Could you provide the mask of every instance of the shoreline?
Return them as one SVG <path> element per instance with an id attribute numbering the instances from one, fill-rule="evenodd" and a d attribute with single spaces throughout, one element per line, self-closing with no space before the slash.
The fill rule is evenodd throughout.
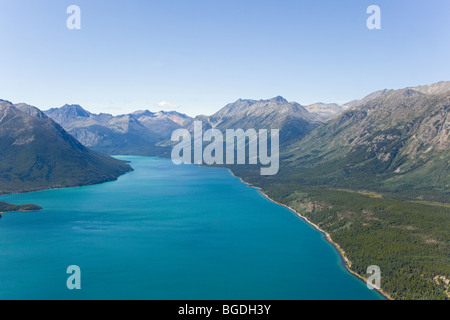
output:
<path id="1" fill-rule="evenodd" d="M 38 212 L 43 210 L 42 206 L 41 209 L 31 210 L 18 210 L 10 211 L 0 212 L 0 219 L 2 216 L 2 214 L 15 213 L 25 213 Z"/>
<path id="2" fill-rule="evenodd" d="M 268 200 L 276 204 L 284 207 L 292 212 L 310 225 L 325 236 L 326 241 L 328 241 L 338 252 L 344 264 L 346 270 L 359 279 L 366 283 L 367 279 L 350 269 L 352 263 L 347 257 L 345 252 L 338 243 L 334 242 L 329 233 L 323 230 L 316 224 L 311 221 L 306 217 L 301 214 L 292 208 L 284 204 L 278 202 L 272 199 L 259 187 L 253 185 L 247 182 L 240 177 L 235 175 L 232 171 L 233 170 L 226 168 L 232 175 L 251 188 L 257 189 L 260 194 Z M 375 290 L 388 300 L 394 300 L 389 294 L 385 292 L 381 289 L 373 288 Z"/>
<path id="3" fill-rule="evenodd" d="M 317 225 L 301 214 L 292 208 L 282 203 L 277 202 L 271 198 L 259 187 L 247 182 L 242 178 L 234 174 L 231 169 L 224 167 L 216 167 L 219 168 L 223 168 L 229 171 L 232 176 L 239 179 L 244 184 L 251 188 L 256 189 L 266 199 L 271 202 L 284 207 L 296 215 L 325 236 L 325 239 L 337 250 L 346 270 L 351 274 L 366 283 L 367 279 L 350 269 L 352 264 L 346 255 L 345 251 L 340 246 L 338 243 L 334 242 L 329 233 L 323 230 Z M 14 193 L 8 193 L 0 194 L 0 196 L 17 195 L 55 190 L 61 189 L 85 187 L 90 186 L 113 182 L 118 180 L 122 176 L 134 171 L 134 169 L 124 173 L 115 179 L 102 182 L 84 185 L 54 187 L 32 191 L 25 191 Z M 43 210 L 43 207 L 39 210 L 18 210 L 14 211 L 0 212 L 0 218 L 2 218 L 2 214 L 6 213 L 23 212 L 35 212 Z M 373 288 L 379 293 L 388 300 L 395 300 L 388 294 L 381 289 Z M 149 158 L 155 158 L 164 159 L 166 158 L 154 157 Z"/>

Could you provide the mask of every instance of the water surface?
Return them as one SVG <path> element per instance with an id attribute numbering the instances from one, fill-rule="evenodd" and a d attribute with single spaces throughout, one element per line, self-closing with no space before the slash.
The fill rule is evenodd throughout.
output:
<path id="1" fill-rule="evenodd" d="M 380 299 L 381 295 L 368 289 L 364 283 L 346 271 L 336 250 L 324 239 L 323 235 L 287 209 L 268 200 L 255 189 L 247 186 L 225 169 L 207 168 L 190 165 L 176 166 L 166 159 L 127 156 L 119 158 L 129 160 L 135 171 L 120 177 L 118 181 L 93 186 L 43 191 L 25 194 L 1 196 L 0 200 L 18 204 L 33 203 L 44 207 L 43 211 L 32 213 L 6 213 L 0 222 L 0 299 Z M 66 286 L 68 265 L 78 265 L 81 269 L 81 290 L 69 291 Z"/>

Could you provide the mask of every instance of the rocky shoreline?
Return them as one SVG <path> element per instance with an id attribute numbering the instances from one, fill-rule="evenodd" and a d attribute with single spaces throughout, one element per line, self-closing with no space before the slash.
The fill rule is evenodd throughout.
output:
<path id="1" fill-rule="evenodd" d="M 266 194 L 260 188 L 249 183 L 244 180 L 240 177 L 235 175 L 232 170 L 228 169 L 233 176 L 240 179 L 242 183 L 247 184 L 249 187 L 257 189 L 265 198 L 272 202 L 282 206 L 288 209 L 293 212 L 302 219 L 312 226 L 321 233 L 325 235 L 326 240 L 334 246 L 339 253 L 344 263 L 345 267 L 349 272 L 365 282 L 367 281 L 367 279 L 350 269 L 352 264 L 346 255 L 345 251 L 341 248 L 339 244 L 333 241 L 330 234 L 323 230 L 317 225 L 309 220 L 309 219 L 290 207 L 284 204 L 278 202 L 272 199 Z M 389 300 L 394 300 L 389 294 L 385 292 L 381 289 L 373 288 L 376 290 L 384 297 Z"/>

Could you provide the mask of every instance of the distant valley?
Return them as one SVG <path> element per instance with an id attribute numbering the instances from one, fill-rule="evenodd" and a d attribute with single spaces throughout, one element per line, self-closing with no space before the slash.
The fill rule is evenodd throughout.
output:
<path id="1" fill-rule="evenodd" d="M 55 108 L 45 111 L 45 114 L 59 124 L 85 146 L 109 154 L 122 154 L 152 156 L 170 156 L 170 138 L 173 131 L 180 128 L 192 128 L 194 120 L 203 121 L 204 129 L 215 128 L 222 130 L 228 129 L 269 128 L 278 128 L 282 130 L 281 142 L 286 143 L 297 139 L 305 135 L 325 121 L 332 118 L 346 109 L 334 104 L 326 104 L 320 103 L 305 107 L 295 102 L 289 102 L 281 97 L 266 100 L 245 100 L 241 99 L 229 104 L 211 116 L 205 116 L 201 115 L 193 118 L 175 111 L 166 112 L 164 111 L 154 112 L 147 110 L 137 111 L 129 114 L 114 116 L 110 114 L 94 114 L 78 105 L 66 105 L 60 108 Z"/>

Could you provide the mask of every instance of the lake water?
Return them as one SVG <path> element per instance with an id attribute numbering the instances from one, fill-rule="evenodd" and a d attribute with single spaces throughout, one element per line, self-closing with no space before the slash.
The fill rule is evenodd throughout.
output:
<path id="1" fill-rule="evenodd" d="M 119 158 L 129 160 L 135 171 L 120 177 L 118 181 L 92 186 L 44 191 L 25 194 L 1 196 L 0 200 L 18 204 L 33 203 L 44 207 L 43 211 L 31 213 L 5 213 L 0 221 L 0 299 L 382 299 L 379 294 L 368 289 L 364 283 L 346 271 L 336 250 L 325 240 L 323 235 L 287 209 L 271 202 L 224 169 L 199 167 L 191 165 L 175 166 L 170 160 L 153 158 L 124 156 Z M 71 265 L 78 265 L 81 269 L 81 290 L 68 290 L 66 268 Z"/>

